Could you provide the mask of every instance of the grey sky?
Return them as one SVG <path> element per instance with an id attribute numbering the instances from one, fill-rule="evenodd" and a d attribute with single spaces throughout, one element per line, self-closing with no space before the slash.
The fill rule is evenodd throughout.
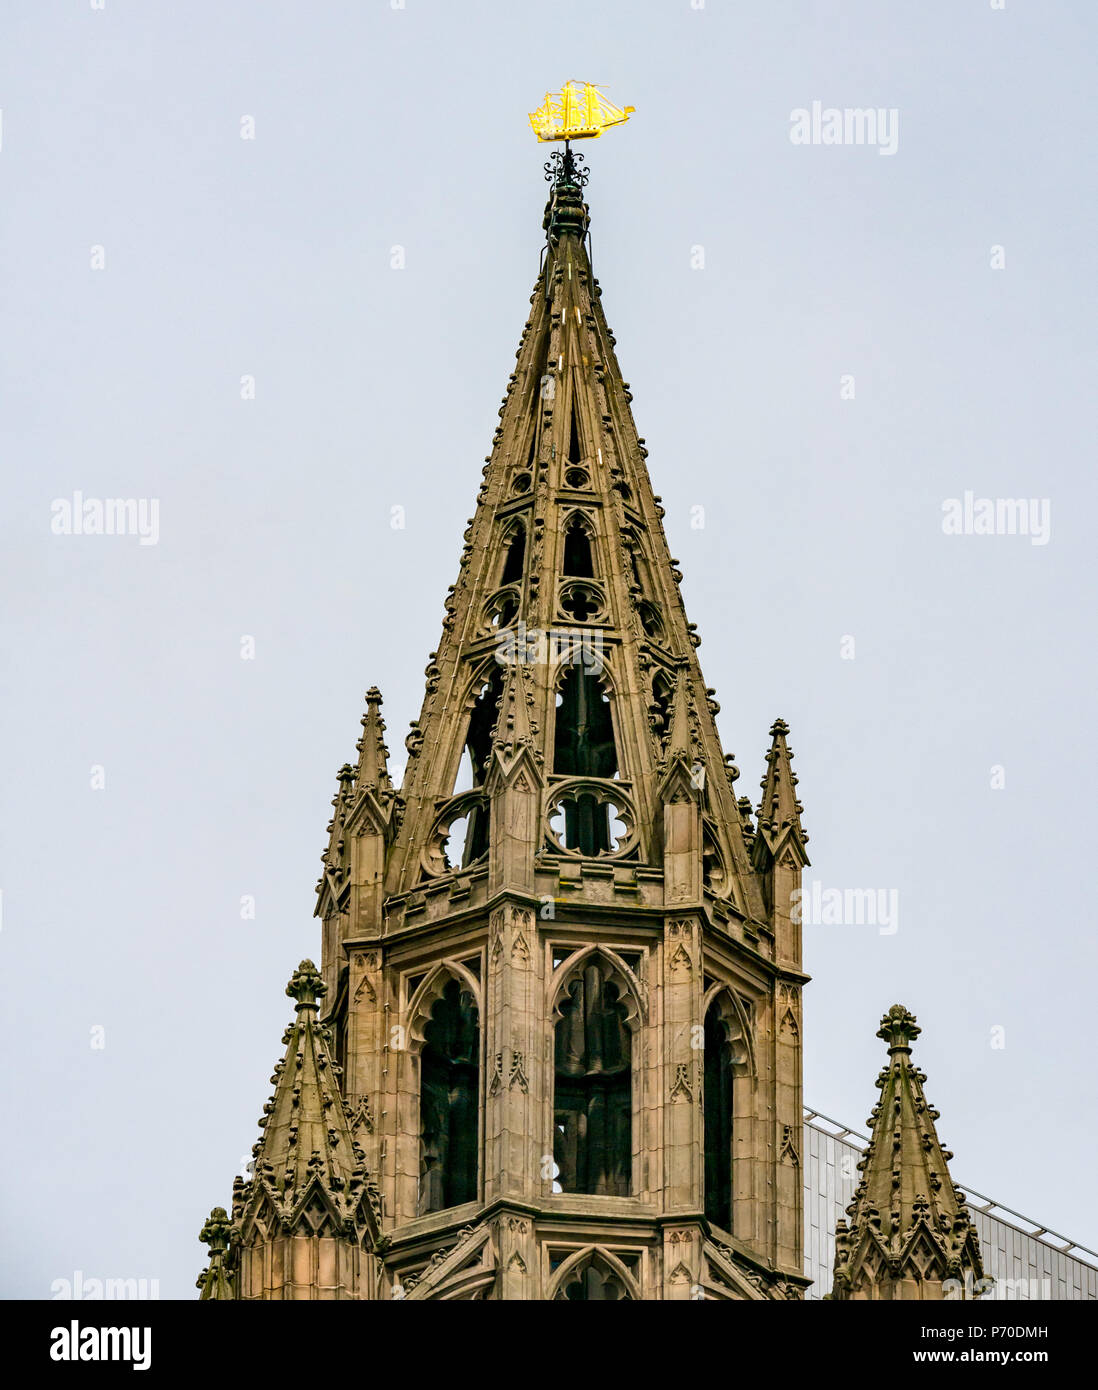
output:
<path id="1" fill-rule="evenodd" d="M 296 3 L 41 2 L 5 8 L 0 71 L 3 340 L 4 751 L 0 954 L 9 1000 L 4 1198 L 4 1294 L 43 1297 L 60 1277 L 158 1277 L 162 1296 L 193 1297 L 201 1223 L 249 1152 L 291 1005 L 282 990 L 299 958 L 320 952 L 312 895 L 338 766 L 352 756 L 366 686 L 381 685 L 394 761 L 401 762 L 538 266 L 545 184 L 526 114 L 567 77 L 598 81 L 636 117 L 588 148 L 594 260 L 686 595 L 744 792 L 755 801 L 772 719 L 789 720 L 814 869 L 823 886 L 897 889 L 899 927 L 807 927 L 805 1098 L 852 1125 L 866 1118 L 885 1049 L 873 1035 L 883 1009 L 903 1001 L 925 1028 L 917 1049 L 957 1178 L 1096 1246 L 1091 1190 L 1098 1096 L 1087 1052 L 1096 950 L 1085 874 L 1094 857 L 1093 404 L 1095 297 L 1094 10 L 1053 0 L 785 3 L 778 0 L 518 3 L 429 0 Z M 792 145 L 790 112 L 813 105 L 897 109 L 898 150 Z M 1050 499 L 1052 537 L 943 536 L 941 503 L 964 495 Z M 51 535 L 51 503 L 83 495 L 159 499 L 159 538 Z"/>

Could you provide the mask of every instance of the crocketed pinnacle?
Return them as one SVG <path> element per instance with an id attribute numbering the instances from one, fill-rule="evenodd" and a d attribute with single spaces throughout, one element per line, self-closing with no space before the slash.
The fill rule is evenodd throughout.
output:
<path id="1" fill-rule="evenodd" d="M 363 1157 L 352 1132 L 350 1111 L 340 1092 L 340 1071 L 331 1054 L 332 1034 L 330 1028 L 319 1021 L 318 1002 L 327 991 L 312 961 L 303 959 L 285 991 L 295 1002 L 295 1018 L 283 1037 L 288 1049 L 271 1078 L 276 1089 L 259 1122 L 264 1134 L 253 1150 L 256 1159 L 253 1177 L 238 1198 L 242 1211 L 240 1226 L 245 1235 L 259 1208 L 268 1202 L 283 1229 L 294 1230 L 314 1195 L 330 1215 L 332 1234 L 359 1235 L 364 1224 L 376 1235 L 376 1194 L 367 1176 Z M 310 1223 L 317 1230 L 315 1214 Z"/>
<path id="2" fill-rule="evenodd" d="M 359 755 L 355 783 L 356 790 L 360 792 L 366 789 L 372 790 L 380 799 L 391 795 L 393 790 L 387 767 L 388 750 L 384 741 L 385 723 L 380 713 L 382 698 L 380 690 L 374 685 L 366 693 L 367 710 L 361 721 L 363 731 L 356 750 Z"/>
<path id="3" fill-rule="evenodd" d="M 809 838 L 801 823 L 803 808 L 795 792 L 798 780 L 791 767 L 793 753 L 787 742 L 790 727 L 779 717 L 770 728 L 771 746 L 766 755 L 767 771 L 761 783 L 762 794 L 757 813 L 757 829 L 760 836 L 772 853 L 777 854 L 780 842 L 788 836 L 798 844 L 804 864 L 808 862 L 804 849 Z"/>
<path id="4" fill-rule="evenodd" d="M 833 1297 L 873 1297 L 872 1287 L 903 1279 L 927 1282 L 962 1278 L 968 1270 L 975 1281 L 983 1278 L 979 1244 L 963 1194 L 954 1185 L 947 1170 L 951 1152 L 942 1148 L 934 1125 L 940 1114 L 928 1104 L 924 1092 L 925 1074 L 912 1064 L 911 1045 L 921 1031 L 912 1013 L 898 1003 L 883 1017 L 877 1035 L 888 1044 L 889 1062 L 876 1081 L 882 1094 L 870 1117 L 871 1141 L 858 1165 L 862 1176 L 848 1210 L 849 1224 L 841 1219 L 837 1226 Z"/>
<path id="5" fill-rule="evenodd" d="M 200 1290 L 200 1301 L 211 1300 L 232 1300 L 234 1296 L 232 1281 L 226 1267 L 227 1254 L 232 1227 L 227 1213 L 223 1207 L 215 1207 L 201 1230 L 199 1240 L 209 1246 L 209 1264 L 199 1277 L 196 1285 Z"/>

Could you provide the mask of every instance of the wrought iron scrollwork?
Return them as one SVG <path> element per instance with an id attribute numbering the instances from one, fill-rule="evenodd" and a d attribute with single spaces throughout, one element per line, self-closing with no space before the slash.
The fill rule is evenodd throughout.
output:
<path id="1" fill-rule="evenodd" d="M 567 184 L 583 188 L 587 183 L 591 172 L 585 165 L 582 155 L 575 154 L 569 146 L 563 151 L 555 150 L 544 165 L 545 179 L 557 187 Z"/>

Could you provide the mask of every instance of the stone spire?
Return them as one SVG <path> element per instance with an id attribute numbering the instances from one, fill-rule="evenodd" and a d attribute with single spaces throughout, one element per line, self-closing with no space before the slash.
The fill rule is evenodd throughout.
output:
<path id="1" fill-rule="evenodd" d="M 803 868 L 809 865 L 806 847 L 808 839 L 800 820 L 803 809 L 795 790 L 798 780 L 791 767 L 793 754 L 787 743 L 789 726 L 779 717 L 770 728 L 771 746 L 766 755 L 767 771 L 761 783 L 762 795 L 758 808 L 756 830 L 751 843 L 751 855 L 774 926 L 780 959 L 791 964 L 800 962 L 802 954 L 800 898 Z M 739 806 L 745 829 L 745 837 L 751 839 L 750 804 Z"/>
<path id="2" fill-rule="evenodd" d="M 494 706 L 488 728 L 495 726 L 503 683 L 494 654 L 518 632 L 528 634 L 531 648 L 550 653 L 529 662 L 526 685 L 533 751 L 549 779 L 555 772 L 556 706 L 567 671 L 581 669 L 599 680 L 582 693 L 581 734 L 593 729 L 596 699 L 613 703 L 613 748 L 604 750 L 616 768 L 594 756 L 576 774 L 618 779 L 625 820 L 635 828 L 635 860 L 658 863 L 662 833 L 661 787 L 672 720 L 653 728 L 649 710 L 664 690 L 675 701 L 675 751 L 699 769 L 698 790 L 712 862 L 720 867 L 720 893 L 731 913 L 762 922 L 764 905 L 744 841 L 732 783 L 738 773 L 725 759 L 715 721 L 718 705 L 704 682 L 696 651 L 700 641 L 683 608 L 678 563 L 670 553 L 662 522 L 664 511 L 648 477 L 645 442 L 638 434 L 585 241 L 588 221 L 579 156 L 559 158 L 544 218 L 548 243 L 472 517 L 467 526 L 457 579 L 446 597 L 442 635 L 431 661 L 424 703 L 407 742 L 409 757 L 401 794 L 405 805 L 387 860 L 385 889 L 389 901 L 422 889 L 424 865 L 443 870 L 448 809 L 473 719 L 486 701 Z M 474 758 L 474 787 L 485 785 Z M 560 655 L 562 633 L 575 649 Z M 546 837 L 535 835 L 532 856 Z"/>
<path id="3" fill-rule="evenodd" d="M 716 692 L 706 686 L 663 519 L 588 253 L 583 161 L 568 150 L 551 157 L 540 270 L 445 610 L 398 793 L 387 778 L 379 695 L 369 691 L 357 765 L 341 769 L 316 911 L 323 921 L 322 985 L 307 962 L 295 977 L 300 1009 L 266 1114 L 254 1178 L 235 1193 L 227 1267 L 241 1297 L 606 1298 L 789 1298 L 803 1290 L 800 934 L 790 915 L 803 861 L 803 832 L 781 814 L 792 782 L 783 741 L 773 771 L 778 798 L 758 832 L 734 789 L 740 773 L 718 737 Z M 381 1189 L 378 1207 L 362 1198 L 367 1186 L 358 1139 Z M 558 1268 L 562 1210 L 575 1251 Z M 637 1209 L 606 1211 L 606 1197 L 630 1195 Z"/>
<path id="4" fill-rule="evenodd" d="M 363 731 L 356 750 L 359 755 L 355 783 L 356 791 L 361 792 L 368 789 L 383 801 L 391 797 L 394 792 L 387 768 L 388 750 L 384 741 L 385 723 L 380 713 L 382 702 L 381 691 L 373 685 L 366 693 L 367 709 L 361 721 Z"/>
<path id="5" fill-rule="evenodd" d="M 312 961 L 303 960 L 285 990 L 295 1001 L 295 1019 L 283 1036 L 288 1050 L 273 1074 L 274 1092 L 259 1123 L 264 1134 L 254 1148 L 254 1176 L 236 1192 L 231 1228 L 222 1209 L 215 1209 L 201 1236 L 211 1245 L 211 1266 L 203 1278 L 203 1297 L 356 1299 L 372 1297 L 371 1253 L 378 1243 L 378 1200 L 352 1129 L 351 1113 L 340 1091 L 340 1069 L 331 1055 L 332 1030 L 318 1020 L 318 1001 L 326 990 Z M 236 1279 L 234 1294 L 226 1293 L 222 1269 L 228 1263 Z"/>
<path id="6" fill-rule="evenodd" d="M 934 1125 L 940 1114 L 928 1104 L 924 1092 L 925 1074 L 911 1063 L 911 1044 L 921 1031 L 912 1013 L 897 1003 L 883 1018 L 877 1036 L 888 1044 L 889 1062 L 876 1081 L 882 1095 L 870 1116 L 871 1140 L 858 1166 L 862 1176 L 847 1212 L 851 1222 L 840 1220 L 836 1231 L 833 1299 L 924 1300 L 947 1297 L 970 1298 L 983 1273 L 978 1240 L 963 1194 L 953 1184 L 947 1167 L 953 1153 L 941 1147 Z"/>
<path id="7" fill-rule="evenodd" d="M 226 1267 L 226 1262 L 232 1225 L 224 1208 L 214 1207 L 198 1238 L 209 1247 L 209 1264 L 197 1280 L 197 1286 L 200 1290 L 200 1301 L 211 1300 L 231 1300 L 235 1298 L 232 1279 Z"/>
<path id="8" fill-rule="evenodd" d="M 805 849 L 808 839 L 800 819 L 804 809 L 795 792 L 798 780 L 791 767 L 793 753 L 787 742 L 790 727 L 779 717 L 770 728 L 771 746 L 766 755 L 767 771 L 761 783 L 762 794 L 757 813 L 758 837 L 762 841 L 763 857 L 776 861 L 787 844 L 792 844 L 802 865 L 809 863 Z"/>

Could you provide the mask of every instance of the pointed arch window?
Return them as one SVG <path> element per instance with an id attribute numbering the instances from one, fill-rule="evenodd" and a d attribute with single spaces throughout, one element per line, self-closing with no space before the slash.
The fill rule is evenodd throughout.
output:
<path id="1" fill-rule="evenodd" d="M 486 778 L 491 749 L 492 735 L 498 719 L 503 682 L 502 668 L 495 663 L 475 700 L 470 717 L 462 763 L 471 783 L 471 790 L 482 787 Z M 487 853 L 489 846 L 489 808 L 487 804 L 473 803 L 469 809 L 460 859 L 462 868 L 473 863 Z"/>
<path id="2" fill-rule="evenodd" d="M 554 773 L 599 778 L 613 778 L 619 770 L 610 703 L 597 675 L 581 665 L 570 665 L 566 669 L 558 691 L 554 743 Z"/>
<path id="3" fill-rule="evenodd" d="M 594 562 L 589 523 L 578 513 L 574 513 L 568 522 L 565 530 L 562 574 L 569 577 L 591 578 L 595 576 Z"/>
<path id="4" fill-rule="evenodd" d="M 479 1014 L 471 991 L 452 978 L 432 1007 L 431 1016 L 424 1028 L 424 1042 L 420 1057 L 420 1138 L 421 1144 L 420 1215 L 442 1210 L 477 1199 L 478 1190 L 479 1104 Z"/>
<path id="5" fill-rule="evenodd" d="M 504 585 L 521 582 L 523 577 L 526 547 L 526 530 L 523 522 L 517 521 L 506 539 L 506 550 L 504 564 L 500 579 L 500 585 Z"/>
<path id="6" fill-rule="evenodd" d="M 631 1188 L 632 1127 L 631 1035 L 627 1021 L 627 1008 L 608 962 L 593 955 L 569 982 L 559 1005 L 559 1018 L 555 1027 L 554 1158 L 558 1169 L 557 1180 L 562 1192 L 628 1196 Z"/>
<path id="7" fill-rule="evenodd" d="M 711 1004 L 704 1019 L 704 1077 L 703 1094 L 705 1213 L 707 1219 L 726 1232 L 732 1230 L 733 1055 L 723 1014 L 722 1000 L 718 997 Z"/>

